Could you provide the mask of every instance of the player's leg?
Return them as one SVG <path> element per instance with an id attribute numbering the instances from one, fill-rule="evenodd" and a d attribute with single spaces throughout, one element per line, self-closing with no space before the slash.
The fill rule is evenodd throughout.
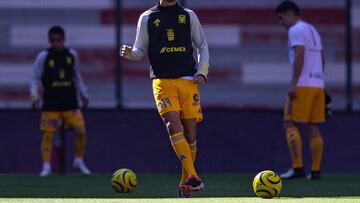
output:
<path id="1" fill-rule="evenodd" d="M 292 162 L 292 168 L 286 172 L 280 175 L 281 178 L 289 179 L 296 178 L 305 177 L 304 166 L 303 168 L 302 145 L 302 141 L 301 136 L 299 132 L 297 123 L 309 123 L 309 114 L 310 116 L 312 98 L 308 94 L 307 88 L 298 88 L 296 94 L 296 98 L 291 100 L 288 97 L 284 110 L 284 126 L 285 134 Z"/>
<path id="2" fill-rule="evenodd" d="M 200 96 L 199 91 L 197 85 L 193 81 L 189 80 L 182 79 L 178 79 L 177 83 L 181 87 L 179 93 L 179 97 L 181 109 L 181 115 L 182 123 L 184 130 L 184 134 L 188 143 L 190 147 L 193 162 L 195 161 L 197 149 L 196 142 L 196 132 L 197 122 L 200 122 L 203 118 L 200 105 Z M 204 184 L 202 183 L 201 179 L 194 179 L 186 173 L 186 170 L 183 170 L 182 180 L 181 181 L 181 185 L 191 185 L 191 192 L 195 192 L 200 190 L 204 188 Z"/>
<path id="3" fill-rule="evenodd" d="M 180 112 L 181 110 L 178 92 L 179 89 L 184 88 L 178 83 L 179 79 L 153 79 L 153 93 L 157 108 L 159 113 L 162 118 L 167 130 L 170 137 L 171 143 L 175 152 L 179 158 L 182 164 L 182 166 L 191 177 L 198 179 L 196 171 L 194 167 L 191 155 L 190 147 L 185 138 L 183 128 L 180 117 Z"/>
<path id="4" fill-rule="evenodd" d="M 311 165 L 311 174 L 307 177 L 310 179 L 320 179 L 320 168 L 323 152 L 323 141 L 322 134 L 321 134 L 319 126 L 315 124 L 309 124 L 308 128 L 309 132 L 310 143 L 311 153 L 312 162 Z"/>
<path id="5" fill-rule="evenodd" d="M 43 131 L 45 132 L 42 132 L 41 151 L 41 155 L 43 163 L 42 170 L 40 173 L 40 176 L 44 177 L 50 175 L 51 171 L 51 161 L 52 145 L 55 132 L 49 132 Z"/>
<path id="6" fill-rule="evenodd" d="M 184 130 L 184 135 L 186 140 L 189 145 L 191 153 L 191 155 L 193 163 L 195 163 L 196 155 L 197 151 L 196 140 L 196 126 L 197 124 L 196 119 L 181 119 Z M 182 167 L 182 174 L 179 186 L 185 184 L 188 179 L 189 175 L 185 169 L 186 168 Z M 185 198 L 189 198 L 192 196 L 190 191 L 183 189 L 180 186 L 179 197 Z"/>
<path id="7" fill-rule="evenodd" d="M 195 162 L 197 149 L 196 142 L 196 128 L 197 124 L 196 119 L 183 119 L 181 120 L 183 127 L 184 131 L 184 135 L 186 140 L 189 145 L 191 153 L 191 155 L 193 163 Z M 189 175 L 183 167 L 182 168 L 182 175 L 180 183 L 181 184 L 185 183 L 189 176 Z"/>
<path id="8" fill-rule="evenodd" d="M 63 113 L 65 124 L 70 127 L 75 129 L 75 157 L 73 165 L 74 167 L 79 169 L 83 174 L 88 175 L 92 172 L 88 169 L 84 162 L 85 149 L 87 142 L 87 134 L 86 130 L 85 123 L 81 110 L 77 109 L 72 111 L 67 111 Z"/>
<path id="9" fill-rule="evenodd" d="M 193 164 L 190 148 L 185 138 L 180 118 L 180 114 L 178 112 L 172 111 L 168 111 L 170 112 L 165 113 L 162 118 L 167 130 L 170 137 L 171 143 L 175 152 L 180 160 L 182 164 L 182 165 L 189 175 L 194 175 L 192 176 L 198 177 Z"/>
<path id="10" fill-rule="evenodd" d="M 57 129 L 59 125 L 61 117 L 60 112 L 43 112 L 41 116 L 41 124 L 40 128 L 42 133 L 41 150 L 41 155 L 43 163 L 42 170 L 40 174 L 40 176 L 44 177 L 49 175 L 51 172 L 51 157 L 53 141 L 54 136 Z"/>
<path id="11" fill-rule="evenodd" d="M 302 153 L 302 140 L 299 132 L 298 127 L 293 121 L 287 120 L 289 121 L 284 121 L 284 126 L 286 138 L 292 162 L 292 168 L 286 172 L 280 175 L 281 178 L 289 179 L 296 178 L 304 177 L 305 175 L 303 164 Z"/>
<path id="12" fill-rule="evenodd" d="M 323 154 L 323 137 L 320 130 L 319 124 L 325 122 L 325 93 L 323 89 L 314 89 L 316 95 L 314 99 L 311 113 L 310 118 L 310 123 L 308 126 L 309 135 L 311 152 L 312 163 L 311 166 L 311 174 L 307 177 L 310 179 L 320 179 L 321 175 L 320 174 L 320 167 Z"/>

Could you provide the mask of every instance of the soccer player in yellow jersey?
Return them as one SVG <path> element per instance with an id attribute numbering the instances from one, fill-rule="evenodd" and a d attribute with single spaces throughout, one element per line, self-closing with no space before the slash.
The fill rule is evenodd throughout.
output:
<path id="1" fill-rule="evenodd" d="M 60 123 L 63 121 L 66 127 L 71 127 L 75 129 L 76 136 L 75 144 L 76 148 L 75 153 L 74 167 L 79 169 L 84 174 L 90 174 L 89 170 L 84 163 L 83 158 L 85 151 L 85 147 L 87 139 L 84 119 L 78 103 L 78 95 L 79 93 L 85 107 L 89 102 L 89 97 L 87 91 L 80 73 L 80 65 L 77 53 L 74 49 L 69 49 L 64 46 L 65 38 L 65 33 L 62 27 L 56 26 L 52 26 L 48 33 L 49 42 L 52 47 L 39 53 L 33 67 L 33 75 L 30 90 L 33 109 L 40 109 L 40 102 L 42 98 L 41 130 L 42 134 L 41 153 L 42 153 L 43 167 L 40 176 L 48 176 L 51 172 L 51 163 L 50 165 L 53 138 L 55 133 L 59 127 Z"/>
<path id="2" fill-rule="evenodd" d="M 284 125 L 286 133 L 286 137 L 292 160 L 292 168 L 285 173 L 280 175 L 283 178 L 288 179 L 305 177 L 305 174 L 302 157 L 302 142 L 298 127 L 298 123 L 306 124 L 310 140 L 312 164 L 311 165 L 311 173 L 306 177 L 309 179 L 320 179 L 320 168 L 323 152 L 323 139 L 318 125 L 325 122 L 325 102 L 324 79 L 324 62 L 322 42 L 318 31 L 310 24 L 304 21 L 300 17 L 300 11 L 297 5 L 291 1 L 283 1 L 276 9 L 277 16 L 280 24 L 284 26 L 288 31 L 288 40 L 289 56 L 293 71 L 290 85 L 288 89 L 288 98 L 285 106 L 284 115 Z"/>
<path id="3" fill-rule="evenodd" d="M 182 7 L 174 0 L 160 0 L 159 4 L 144 12 L 140 17 L 138 23 L 135 44 L 132 46 L 123 45 L 120 52 L 121 57 L 131 60 L 140 60 L 148 53 L 151 65 L 150 73 L 153 85 L 153 92 L 158 111 L 166 127 L 172 145 L 174 150 L 181 162 L 182 166 L 182 177 L 179 185 L 181 197 L 190 197 L 192 192 L 198 191 L 205 188 L 195 169 L 194 164 L 197 149 L 196 144 L 196 126 L 203 118 L 200 106 L 200 97 L 198 86 L 206 82 L 209 64 L 209 57 L 208 46 L 200 23 L 196 15 L 192 10 Z"/>

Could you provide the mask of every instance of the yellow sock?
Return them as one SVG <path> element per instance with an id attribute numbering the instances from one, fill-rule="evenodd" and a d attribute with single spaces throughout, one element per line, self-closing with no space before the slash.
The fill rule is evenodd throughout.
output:
<path id="1" fill-rule="evenodd" d="M 195 162 L 197 150 L 197 145 L 196 141 L 193 143 L 189 144 L 190 149 L 191 153 L 191 155 L 193 162 Z"/>
<path id="2" fill-rule="evenodd" d="M 196 172 L 194 166 L 189 145 L 185 139 L 183 132 L 180 132 L 170 136 L 170 139 L 174 150 L 180 160 L 182 164 L 182 166 L 189 175 L 193 175 L 197 177 L 198 177 Z"/>
<path id="3" fill-rule="evenodd" d="M 197 149 L 196 142 L 196 141 L 193 143 L 189 144 L 190 149 L 191 153 L 191 155 L 193 163 L 195 162 Z M 186 182 L 189 175 L 184 168 L 183 166 L 182 169 L 182 175 L 181 179 L 180 184 L 182 184 Z"/>
<path id="4" fill-rule="evenodd" d="M 85 157 L 84 156 L 86 143 L 87 143 L 87 137 L 85 132 L 80 132 L 82 133 L 78 133 L 75 138 L 75 156 L 81 158 Z"/>
<path id="5" fill-rule="evenodd" d="M 288 145 L 292 160 L 293 166 L 293 168 L 299 168 L 303 167 L 302 152 L 302 142 L 298 129 L 295 127 L 291 127 L 286 130 L 286 136 Z"/>
<path id="6" fill-rule="evenodd" d="M 44 132 L 42 137 L 41 148 L 41 153 L 43 162 L 50 162 L 51 159 L 52 145 L 54 134 L 55 133 Z"/>
<path id="7" fill-rule="evenodd" d="M 322 137 L 314 137 L 316 138 L 312 138 L 310 141 L 311 152 L 312 160 L 311 170 L 314 171 L 320 171 L 320 166 L 322 158 L 323 150 L 323 141 Z"/>

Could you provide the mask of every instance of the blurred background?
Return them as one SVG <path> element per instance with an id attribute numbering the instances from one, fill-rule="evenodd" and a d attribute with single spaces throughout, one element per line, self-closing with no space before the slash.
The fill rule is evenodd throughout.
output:
<path id="1" fill-rule="evenodd" d="M 82 66 L 82 73 L 91 96 L 90 110 L 85 113 L 89 130 L 89 166 L 98 171 L 108 171 L 122 164 L 133 165 L 143 171 L 175 171 L 171 164 L 163 166 L 161 161 L 154 163 L 143 159 L 143 153 L 161 153 L 161 157 L 176 165 L 177 161 L 165 136 L 165 131 L 155 109 L 149 77 L 149 64 L 147 60 L 132 62 L 121 60 L 118 56 L 118 46 L 123 43 L 131 45 L 135 38 L 137 20 L 141 13 L 156 4 L 156 0 L 9 0 L 0 0 L 0 107 L 1 135 L 4 139 L 0 140 L 0 172 L 34 172 L 40 169 L 40 155 L 38 147 L 40 142 L 39 121 L 39 112 L 30 112 L 29 89 L 33 62 L 40 51 L 48 47 L 47 32 L 51 25 L 62 25 L 66 32 L 66 45 L 76 49 L 79 53 Z M 204 169 L 213 167 L 212 171 L 252 170 L 269 166 L 282 169 L 290 163 L 285 141 L 282 132 L 281 110 L 285 101 L 287 86 L 290 79 L 290 66 L 288 61 L 287 38 L 287 31 L 278 24 L 274 9 L 281 0 L 229 0 L 225 1 L 211 0 L 202 1 L 182 0 L 180 3 L 196 12 L 204 29 L 210 49 L 210 71 L 208 83 L 201 87 L 202 103 L 207 120 L 200 126 L 199 133 L 205 134 L 200 145 L 199 166 Z M 333 160 L 338 158 L 346 163 L 346 154 L 360 151 L 359 147 L 354 145 L 352 133 L 358 132 L 360 101 L 360 49 L 356 45 L 360 43 L 360 1 L 353 1 L 349 8 L 351 1 L 339 0 L 316 1 L 312 0 L 296 1 L 301 9 L 303 19 L 313 24 L 319 31 L 322 37 L 326 60 L 326 86 L 333 99 L 332 108 L 339 112 L 338 117 L 331 120 L 325 133 L 329 134 L 327 146 L 336 146 L 337 151 L 329 147 L 324 150 L 332 154 L 325 157 L 324 163 L 330 171 L 359 170 L 360 166 L 356 163 L 349 163 L 343 169 Z M 254 143 L 258 143 L 266 152 L 264 156 L 249 147 Z M 73 143 L 72 139 L 68 143 L 67 161 L 71 160 Z M 156 142 L 161 143 L 156 151 L 147 147 L 146 142 Z M 220 146 L 229 155 L 225 158 L 213 151 Z M 212 157 L 221 164 L 212 164 L 200 154 Z M 233 146 L 218 143 L 219 136 L 231 142 Z M 113 163 L 114 153 L 121 155 L 121 163 Z M 131 150 L 125 147 L 127 142 L 136 143 Z M 25 155 L 27 162 L 18 162 Z M 153 135 L 143 135 L 145 129 Z M 241 158 L 241 154 L 252 154 L 245 157 Z M 352 51 L 348 48 L 347 43 L 352 45 Z M 269 160 L 270 155 L 277 158 Z"/>
<path id="2" fill-rule="evenodd" d="M 132 44 L 135 38 L 136 26 L 139 15 L 145 10 L 158 2 L 154 0 L 123 0 L 119 2 L 121 7 L 120 11 L 116 11 L 116 0 L 76 0 L 52 1 L 42 0 L 33 1 L 23 0 L 1 0 L 0 5 L 0 108 L 29 108 L 29 83 L 31 76 L 32 64 L 38 52 L 47 47 L 47 31 L 50 26 L 56 24 L 63 26 L 67 34 L 67 46 L 78 50 L 82 65 L 82 71 L 92 99 L 91 107 L 104 108 L 113 108 L 119 106 L 126 108 L 154 108 L 148 69 L 149 65 L 146 60 L 140 63 L 117 60 L 116 46 L 117 38 L 116 29 L 121 29 L 121 43 Z M 279 26 L 273 9 L 281 0 L 261 0 L 255 1 L 237 0 L 219 1 L 215 0 L 199 1 L 183 0 L 181 3 L 196 11 L 205 31 L 211 53 L 211 67 L 208 85 L 202 87 L 203 107 L 231 107 L 242 108 L 246 107 L 278 109 L 282 108 L 290 75 L 290 68 L 287 55 L 287 34 L 285 29 Z M 342 0 L 315 1 L 308 0 L 297 1 L 302 9 L 303 18 L 316 26 L 322 36 L 326 59 L 326 81 L 329 92 L 334 96 L 333 108 L 345 111 L 347 104 L 346 23 L 346 1 Z M 360 68 L 359 64 L 360 52 L 358 46 L 353 46 L 352 87 L 352 99 L 354 110 L 360 110 Z M 353 36 L 351 40 L 354 45 L 359 44 L 360 10 L 360 2 L 355 0 L 351 9 Z M 121 62 L 120 72 L 116 72 L 117 62 Z M 120 24 L 116 22 L 116 13 L 120 14 Z M 116 76 L 120 77 L 117 83 Z"/>

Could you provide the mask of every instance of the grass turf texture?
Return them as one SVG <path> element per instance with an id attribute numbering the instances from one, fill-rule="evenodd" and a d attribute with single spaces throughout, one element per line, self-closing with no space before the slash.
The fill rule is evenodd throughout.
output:
<path id="1" fill-rule="evenodd" d="M 41 199 L 34 198 L 32 199 L 0 199 L 0 202 L 19 203 L 72 203 L 188 203 L 230 203 L 270 203 L 277 202 L 284 203 L 296 203 L 300 202 L 309 203 L 337 203 L 341 202 L 350 203 L 355 203 L 360 202 L 360 199 L 350 198 L 309 198 L 293 199 L 288 198 L 264 199 L 244 197 L 242 198 L 238 198 L 203 198 L 181 199 L 98 199 L 100 198 L 94 199 Z"/>
<path id="2" fill-rule="evenodd" d="M 161 174 L 137 174 L 138 180 L 138 185 L 134 193 L 124 194 L 115 193 L 111 187 L 110 180 L 112 175 L 108 174 L 98 174 L 90 176 L 70 175 L 55 175 L 45 178 L 41 178 L 35 175 L 0 175 L 0 202 L 78 202 L 132 202 L 136 203 L 147 202 L 183 202 L 179 199 L 170 199 L 176 198 L 178 189 L 177 185 L 179 179 L 178 175 Z M 322 180 L 318 181 L 311 181 L 303 179 L 297 180 L 283 181 L 283 188 L 279 198 L 272 200 L 264 200 L 256 198 L 252 190 L 252 183 L 253 177 L 257 174 L 207 174 L 202 176 L 205 183 L 205 190 L 193 195 L 200 198 L 185 201 L 188 202 L 289 202 L 360 202 L 360 175 L 342 175 L 338 174 L 324 175 Z M 56 198 L 58 199 L 34 199 L 36 198 Z M 17 199 L 19 198 L 28 198 L 26 199 Z M 58 198 L 66 198 L 62 200 Z"/>

